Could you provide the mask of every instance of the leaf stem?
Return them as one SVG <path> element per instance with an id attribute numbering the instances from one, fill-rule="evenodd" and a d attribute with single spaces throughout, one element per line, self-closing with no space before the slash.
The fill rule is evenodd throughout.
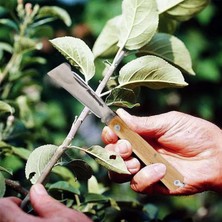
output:
<path id="1" fill-rule="evenodd" d="M 112 90 L 107 90 L 109 91 L 106 91 L 100 94 L 100 97 L 103 97 L 111 93 Z"/>
<path id="2" fill-rule="evenodd" d="M 78 195 L 76 193 L 74 196 L 76 201 L 76 205 L 79 206 L 81 205 L 81 203 Z"/>

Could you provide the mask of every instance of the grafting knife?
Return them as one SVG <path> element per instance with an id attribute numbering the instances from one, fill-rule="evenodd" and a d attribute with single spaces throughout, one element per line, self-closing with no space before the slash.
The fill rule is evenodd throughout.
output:
<path id="1" fill-rule="evenodd" d="M 179 172 L 160 154 L 139 135 L 130 129 L 127 125 L 116 113 L 112 111 L 98 95 L 77 75 L 71 70 L 70 66 L 66 63 L 62 63 L 62 64 L 50 71 L 48 74 L 54 80 L 82 103 L 86 106 L 107 125 L 114 131 L 119 138 L 128 140 L 132 144 L 133 151 L 140 160 L 146 165 L 157 163 L 164 163 L 167 169 L 166 173 L 164 177 L 161 181 L 168 189 L 173 191 L 179 188 L 184 186 L 184 179 L 183 175 Z"/>

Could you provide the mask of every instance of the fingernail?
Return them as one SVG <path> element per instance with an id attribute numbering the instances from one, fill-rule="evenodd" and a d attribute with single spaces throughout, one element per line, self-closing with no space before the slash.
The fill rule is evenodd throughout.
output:
<path id="1" fill-rule="evenodd" d="M 156 165 L 155 163 L 153 167 L 156 172 L 159 176 L 161 176 L 165 175 L 166 171 L 166 166 L 164 164 L 158 163 Z"/>
<path id="2" fill-rule="evenodd" d="M 105 134 L 105 135 L 107 143 L 113 143 L 114 142 L 113 139 L 113 133 L 110 129 L 110 128 L 106 126 L 105 128 L 104 126 Z"/>
<path id="3" fill-rule="evenodd" d="M 133 174 L 137 173 L 139 171 L 140 167 L 140 162 L 137 160 L 139 159 L 133 158 L 125 162 L 126 165 L 129 172 Z"/>
<path id="4" fill-rule="evenodd" d="M 127 140 L 119 140 L 115 149 L 117 153 L 118 152 L 119 154 L 123 154 L 127 153 L 131 145 L 130 144 Z"/>
<path id="5" fill-rule="evenodd" d="M 34 187 L 33 188 L 35 192 L 39 195 L 46 195 L 47 193 L 43 185 L 41 184 L 36 184 L 32 186 Z"/>

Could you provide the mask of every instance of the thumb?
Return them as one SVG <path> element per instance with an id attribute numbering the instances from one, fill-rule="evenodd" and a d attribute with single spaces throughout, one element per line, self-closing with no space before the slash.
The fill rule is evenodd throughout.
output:
<path id="1" fill-rule="evenodd" d="M 82 213 L 68 208 L 62 204 L 60 202 L 49 196 L 42 184 L 36 184 L 31 187 L 30 193 L 30 197 L 31 203 L 35 212 L 41 217 L 43 218 L 47 218 L 51 221 L 66 221 L 79 222 L 77 221 L 86 222 L 91 222 L 91 221 L 87 216 Z"/>
<path id="2" fill-rule="evenodd" d="M 172 118 L 176 118 L 172 116 L 172 112 L 157 115 L 146 117 L 140 117 L 131 115 L 123 109 L 119 109 L 118 108 L 117 113 L 126 123 L 131 129 L 141 135 L 147 136 L 158 137 L 162 135 L 171 128 L 172 122 Z"/>
<path id="3" fill-rule="evenodd" d="M 50 217 L 55 216 L 55 212 L 57 215 L 60 210 L 64 207 L 61 203 L 49 196 L 44 187 L 42 184 L 36 184 L 32 186 L 30 192 L 30 198 L 32 206 L 35 212 L 41 217 Z"/>
<path id="4" fill-rule="evenodd" d="M 143 168 L 136 174 L 135 175 L 131 181 L 131 188 L 137 192 L 143 192 L 149 188 L 163 178 L 166 172 L 166 167 L 164 164 L 160 163 L 156 163 L 148 166 L 146 166 Z M 164 187 L 162 187 L 162 190 L 164 190 Z"/>

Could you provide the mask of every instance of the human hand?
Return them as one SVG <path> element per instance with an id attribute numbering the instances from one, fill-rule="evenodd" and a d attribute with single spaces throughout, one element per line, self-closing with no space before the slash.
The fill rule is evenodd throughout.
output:
<path id="1" fill-rule="evenodd" d="M 84 214 L 68 208 L 56 200 L 49 196 L 44 188 L 41 184 L 33 185 L 30 191 L 30 200 L 34 210 L 37 216 L 30 215 L 21 210 L 20 206 L 21 200 L 17 198 L 13 197 L 4 198 L 0 199 L 0 217 L 1 222 L 7 222 L 11 221 L 18 222 L 22 222 L 26 221 L 33 222 L 59 222 L 64 221 L 69 222 L 91 222 L 91 220 Z"/>
<path id="2" fill-rule="evenodd" d="M 123 182 L 127 180 L 131 180 L 131 188 L 136 191 L 150 194 L 154 193 L 169 194 L 191 194 L 207 190 L 222 191 L 222 166 L 221 162 L 222 156 L 222 131 L 215 125 L 205 120 L 198 118 L 189 115 L 174 111 L 154 116 L 146 117 L 140 117 L 132 116 L 120 108 L 117 113 L 128 125 L 131 129 L 139 134 L 145 139 L 175 167 L 184 177 L 185 186 L 174 191 L 170 191 L 160 183 L 156 183 L 165 176 L 166 166 L 160 163 L 154 164 L 141 168 L 141 165 L 137 158 L 132 156 L 132 149 L 128 141 L 122 140 L 118 140 L 117 136 L 106 126 L 102 133 L 102 139 L 107 144 L 106 149 L 114 151 L 120 154 L 124 160 L 129 171 L 132 175 L 130 177 L 110 172 L 111 179 L 118 182 Z"/>

